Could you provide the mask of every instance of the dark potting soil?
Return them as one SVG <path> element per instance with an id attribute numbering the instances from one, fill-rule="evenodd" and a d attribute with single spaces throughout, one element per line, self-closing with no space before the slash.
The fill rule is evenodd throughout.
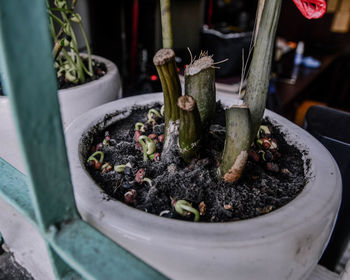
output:
<path id="1" fill-rule="evenodd" d="M 216 117 L 211 127 L 202 149 L 200 158 L 193 160 L 190 164 L 186 164 L 179 155 L 179 151 L 175 149 L 173 155 L 159 161 L 151 160 L 144 162 L 142 150 L 134 139 L 135 123 L 140 122 L 146 123 L 148 108 L 140 107 L 133 108 L 132 113 L 118 112 L 114 115 L 126 113 L 127 117 L 111 125 L 107 124 L 113 115 L 107 115 L 104 121 L 90 130 L 83 138 L 84 147 L 83 156 L 86 163 L 86 167 L 92 177 L 107 195 L 107 199 L 116 199 L 140 210 L 165 217 L 187 220 L 193 220 L 193 214 L 183 217 L 176 213 L 173 206 L 175 200 L 185 200 L 191 203 L 194 208 L 201 210 L 200 222 L 225 222 L 251 218 L 268 213 L 281 207 L 296 197 L 302 190 L 307 180 L 304 173 L 304 162 L 301 155 L 305 152 L 286 142 L 284 135 L 277 125 L 273 125 L 270 120 L 266 119 L 262 122 L 270 128 L 271 135 L 266 135 L 278 144 L 278 149 L 263 149 L 256 142 L 252 148 L 246 168 L 241 178 L 236 183 L 226 183 L 218 180 L 216 172 L 224 145 L 225 137 L 225 116 L 223 107 L 218 103 Z M 107 162 L 112 166 L 130 163 L 132 168 L 126 167 L 123 172 L 96 170 L 94 166 L 87 163 L 88 158 L 96 149 L 96 145 L 104 154 L 103 164 Z M 158 119 L 158 125 L 146 127 L 146 135 L 152 134 L 162 135 L 164 131 L 164 124 Z M 136 174 L 142 168 L 145 172 L 145 177 L 151 179 L 151 185 L 145 181 L 138 184 L 135 179 Z M 157 142 L 157 152 L 161 152 L 163 143 Z M 160 105 L 151 106 L 159 111 Z M 106 139 L 105 144 L 101 144 Z"/>
<path id="2" fill-rule="evenodd" d="M 85 83 L 95 80 L 96 80 L 103 76 L 107 73 L 107 68 L 105 64 L 93 60 L 93 76 L 91 77 L 87 75 L 86 74 L 86 79 Z M 70 82 L 64 78 L 64 73 L 59 77 L 57 78 L 58 88 L 60 89 L 64 89 L 76 86 L 81 84 L 79 84 Z M 1 81 L 0 82 L 0 96 L 4 95 L 2 88 Z M 88 63 L 87 59 L 83 59 L 83 61 L 85 65 L 85 67 L 88 67 Z"/>
<path id="3" fill-rule="evenodd" d="M 107 68 L 105 64 L 94 60 L 92 65 L 93 67 L 93 74 L 90 78 L 90 76 L 86 74 L 85 78 L 85 83 L 87 83 L 91 81 L 96 80 L 103 76 L 107 73 Z M 72 87 L 79 85 L 81 85 L 81 83 L 73 83 L 64 78 L 64 73 L 59 77 L 57 78 L 58 86 L 59 89 L 64 89 Z M 86 68 L 88 69 L 88 60 L 84 58 L 83 57 L 83 62 Z"/>

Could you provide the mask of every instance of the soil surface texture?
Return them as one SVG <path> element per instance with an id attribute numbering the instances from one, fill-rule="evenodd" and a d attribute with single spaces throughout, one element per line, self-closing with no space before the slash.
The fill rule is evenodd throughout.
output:
<path id="1" fill-rule="evenodd" d="M 96 80 L 103 76 L 107 73 L 107 68 L 105 64 L 94 60 L 92 65 L 93 67 L 93 75 L 91 78 L 90 76 L 86 74 L 85 78 L 85 83 L 87 83 L 91 81 Z M 82 84 L 80 83 L 73 83 L 64 78 L 64 74 L 63 72 L 61 76 L 57 78 L 58 86 L 59 89 L 64 89 L 76 86 Z M 83 62 L 86 68 L 88 69 L 88 60 L 84 58 L 83 57 Z"/>
<path id="2" fill-rule="evenodd" d="M 174 203 L 179 200 L 185 200 L 200 212 L 200 222 L 225 222 L 251 218 L 268 213 L 281 207 L 296 197 L 302 190 L 307 180 L 304 173 L 303 151 L 287 143 L 284 135 L 276 124 L 266 118 L 262 124 L 267 126 L 268 130 L 260 129 L 259 134 L 260 141 L 256 140 L 250 153 L 248 163 L 242 176 L 236 183 L 225 183 L 217 178 L 217 168 L 220 161 L 225 139 L 225 115 L 223 107 L 218 103 L 215 118 L 206 137 L 203 141 L 200 157 L 187 164 L 181 158 L 177 148 L 166 159 L 156 154 L 153 160 L 144 161 L 142 146 L 135 139 L 135 123 L 140 122 L 145 123 L 144 132 L 136 132 L 136 137 L 142 134 L 155 139 L 157 152 L 161 154 L 163 143 L 164 124 L 162 118 L 156 118 L 157 124 L 153 125 L 147 124 L 147 113 L 149 108 L 139 107 L 132 108 L 132 112 L 118 112 L 110 115 L 106 115 L 104 121 L 91 129 L 82 137 L 83 149 L 83 157 L 88 171 L 97 184 L 102 188 L 107 195 L 107 199 L 115 199 L 143 211 L 164 217 L 194 221 L 194 215 L 187 211 L 184 217 L 175 212 Z M 101 153 L 94 156 L 96 160 L 88 159 L 96 151 L 102 151 L 104 156 L 102 163 L 96 164 Z M 109 125 L 110 119 L 117 114 L 123 114 L 127 117 Z M 160 105 L 156 104 L 151 106 L 160 112 Z M 115 171 L 114 166 L 129 164 L 125 167 L 121 166 Z"/>

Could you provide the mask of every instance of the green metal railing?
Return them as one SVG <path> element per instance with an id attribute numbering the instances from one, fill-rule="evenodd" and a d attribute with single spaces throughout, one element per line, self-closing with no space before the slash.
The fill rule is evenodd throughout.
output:
<path id="1" fill-rule="evenodd" d="M 2 79 L 5 92 L 9 95 L 26 164 L 28 176 L 25 176 L 5 161 L 0 158 L 0 194 L 37 226 L 46 241 L 57 279 L 164 279 L 164 276 L 122 248 L 86 223 L 82 221 L 76 209 L 70 175 L 58 102 L 56 80 L 52 61 L 51 44 L 46 13 L 45 0 L 0 0 L 0 60 L 2 72 Z"/>

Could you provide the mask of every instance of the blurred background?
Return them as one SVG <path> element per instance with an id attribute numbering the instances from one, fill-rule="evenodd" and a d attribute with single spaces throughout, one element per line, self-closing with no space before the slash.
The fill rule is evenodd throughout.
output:
<path id="1" fill-rule="evenodd" d="M 298 121 L 298 110 L 305 111 L 305 101 L 318 103 L 345 110 L 350 110 L 350 83 L 348 77 L 350 62 L 349 50 L 350 46 L 349 20 L 350 4 L 348 0 L 329 0 L 327 14 L 320 20 L 307 20 L 301 15 L 291 0 L 283 2 L 276 42 L 276 48 L 268 104 L 268 108 L 280 113 L 290 119 Z M 123 77 L 123 97 L 162 90 L 152 60 L 154 54 L 162 45 L 159 5 L 158 0 L 89 1 L 78 1 L 78 11 L 82 14 L 94 54 L 103 56 L 116 63 Z M 228 58 L 228 62 L 220 64 L 216 73 L 219 90 L 234 94 L 238 89 L 237 84 L 240 80 L 242 65 L 242 48 L 247 58 L 254 22 L 257 0 L 176 0 L 171 2 L 174 42 L 174 46 L 180 73 L 191 59 L 187 48 L 191 49 L 192 54 L 198 56 L 200 50 L 208 50 L 216 62 Z M 296 45 L 302 41 L 302 56 L 307 58 L 302 65 L 294 65 Z"/>

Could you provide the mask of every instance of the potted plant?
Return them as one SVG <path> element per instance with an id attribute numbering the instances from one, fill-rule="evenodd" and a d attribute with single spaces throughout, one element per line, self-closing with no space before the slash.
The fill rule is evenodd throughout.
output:
<path id="1" fill-rule="evenodd" d="M 160 129 L 161 110 L 155 111 L 152 107 L 163 101 L 161 93 L 123 99 L 91 110 L 75 121 L 65 132 L 74 190 L 79 211 L 84 219 L 121 245 L 172 279 L 306 279 L 315 267 L 331 233 L 340 203 L 341 187 L 339 171 L 333 159 L 324 147 L 305 131 L 270 111 L 264 113 L 271 121 L 273 127 L 279 127 L 287 142 L 304 151 L 302 170 L 307 179 L 306 184 L 293 200 L 273 211 L 266 209 L 256 217 L 243 220 L 217 223 L 203 222 L 196 223 L 152 215 L 126 205 L 136 205 L 135 200 L 147 200 L 147 194 L 154 200 L 165 198 L 173 212 L 200 222 L 201 214 L 205 217 L 205 207 L 198 201 L 189 201 L 190 194 L 174 193 L 177 197 L 168 197 L 174 194 L 171 190 L 163 191 L 162 183 L 167 177 L 157 175 L 157 170 L 162 166 L 173 180 L 187 177 L 200 164 L 214 166 L 210 172 L 212 177 L 194 172 L 203 185 L 210 185 L 205 189 L 214 195 L 210 187 L 216 190 L 218 186 L 210 183 L 217 182 L 231 193 L 241 186 L 251 144 L 264 150 L 261 158 L 267 157 L 268 150 L 277 150 L 277 145 L 269 135 L 269 128 L 260 126 L 263 116 L 272 51 L 272 44 L 280 7 L 281 0 L 266 1 L 248 78 L 247 89 L 242 101 L 232 105 L 233 100 L 224 96 L 218 96 L 226 110 L 225 146 L 222 156 L 216 156 L 205 162 L 199 155 L 208 135 L 216 131 L 210 125 L 214 115 L 215 105 L 214 67 L 212 58 L 204 54 L 197 60 L 192 60 L 185 73 L 185 89 L 186 95 L 182 96 L 172 49 L 162 49 L 153 58 L 163 85 L 164 103 L 164 128 Z M 93 178 L 95 173 L 104 175 L 114 186 L 112 191 L 120 194 L 123 203 L 107 196 Z M 144 107 L 152 108 L 147 115 L 148 124 L 131 122 L 134 111 Z M 237 204 L 235 200 L 221 200 L 223 211 L 233 211 Z M 287 171 L 268 170 L 268 174 L 277 173 L 276 177 L 290 176 Z M 156 154 L 155 140 L 163 142 L 161 155 Z M 133 157 L 126 155 L 135 146 L 139 151 L 139 155 Z M 123 156 L 113 153 L 107 158 L 107 153 L 118 146 Z M 100 134 L 113 128 L 121 134 Z M 155 137 L 156 131 L 165 132 L 165 140 L 162 134 Z M 132 128 L 122 132 L 119 128 L 124 126 Z M 220 160 L 218 168 L 215 167 L 216 158 Z M 147 190 L 143 196 L 141 186 Z M 158 215 L 163 216 L 167 214 L 163 211 Z M 148 178 L 147 172 L 155 177 Z M 225 129 L 218 128 L 219 134 Z M 200 193 L 201 186 L 195 187 Z M 134 176 L 132 182 L 127 181 Z M 147 205 L 141 204 L 148 210 Z"/>
<path id="2" fill-rule="evenodd" d="M 58 87 L 58 95 L 61 108 L 63 122 L 65 127 L 75 119 L 75 118 L 87 110 L 122 97 L 122 90 L 120 76 L 117 66 L 109 60 L 100 56 L 92 55 L 88 40 L 82 24 L 81 16 L 75 11 L 77 0 L 73 0 L 69 6 L 67 0 L 55 0 L 51 6 L 47 0 L 47 9 L 49 17 L 49 28 L 54 44 L 53 50 L 54 64 L 57 73 Z M 79 48 L 74 29 L 76 27 L 82 33 L 85 43 L 87 49 L 87 53 L 79 53 Z M 1 96 L 1 106 L 5 109 L 1 111 L 8 111 L 9 107 L 9 101 L 7 97 Z"/>
<path id="3" fill-rule="evenodd" d="M 67 0 L 54 0 L 52 6 L 47 2 L 50 25 L 50 30 L 54 43 L 53 53 L 54 59 L 54 65 L 57 72 L 59 91 L 59 97 L 64 125 L 68 124 L 75 118 L 82 113 L 92 108 L 117 99 L 122 97 L 122 93 L 121 82 L 118 69 L 111 61 L 101 57 L 92 55 L 88 40 L 82 24 L 81 16 L 75 11 L 77 0 L 73 0 L 69 6 Z M 78 28 L 83 36 L 87 50 L 87 54 L 83 54 L 79 53 L 79 48 L 76 37 L 74 27 Z"/>

